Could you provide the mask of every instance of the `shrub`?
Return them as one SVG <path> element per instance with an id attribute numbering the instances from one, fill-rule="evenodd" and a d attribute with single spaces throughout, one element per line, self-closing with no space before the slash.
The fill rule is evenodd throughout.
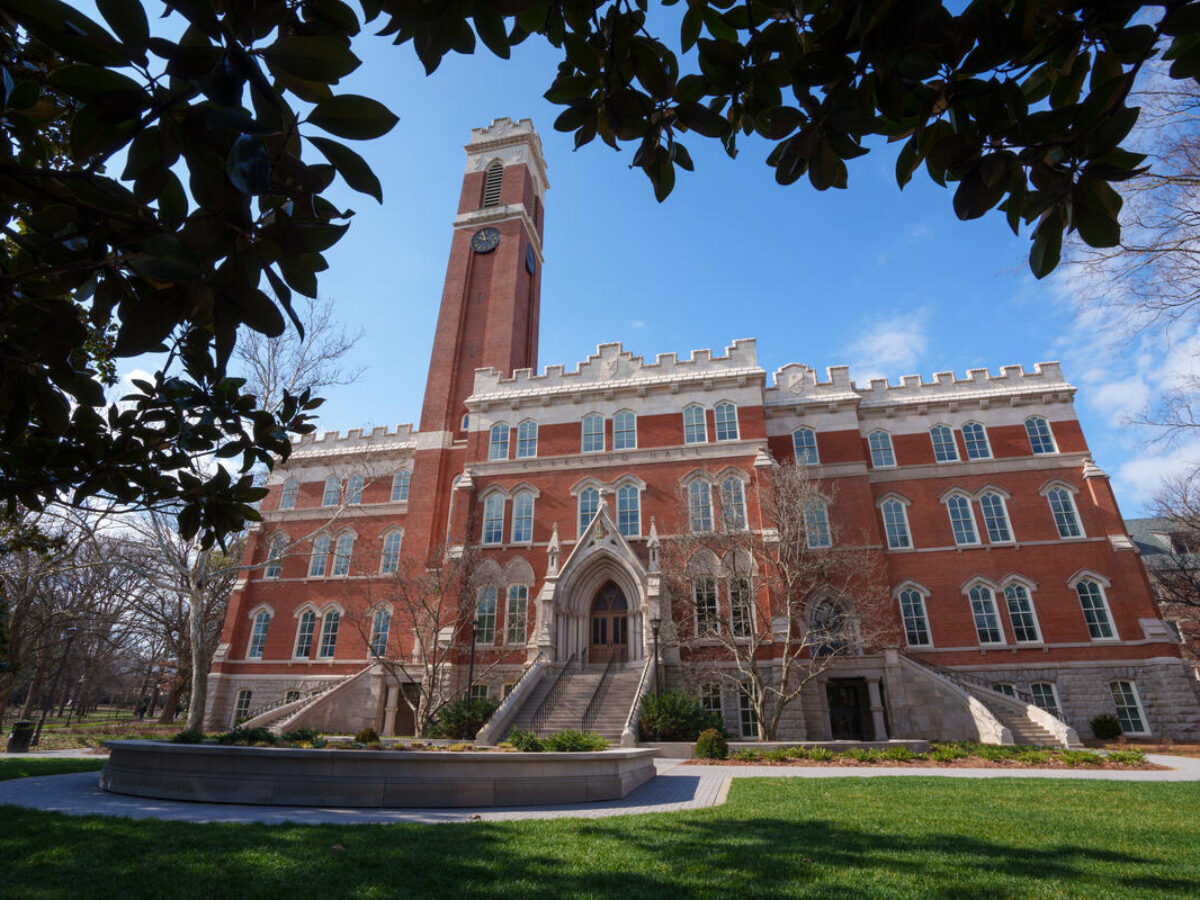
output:
<path id="1" fill-rule="evenodd" d="M 187 744 L 196 744 L 201 743 L 204 739 L 205 735 L 203 731 L 198 729 L 187 729 L 179 732 L 171 737 L 170 741 L 174 743 Z"/>
<path id="2" fill-rule="evenodd" d="M 249 729 L 237 727 L 230 731 L 218 736 L 217 743 L 224 745 L 267 746 L 271 746 L 277 743 L 278 737 L 267 728 L 262 726 Z"/>
<path id="3" fill-rule="evenodd" d="M 370 727 L 366 727 L 357 732 L 354 738 L 354 742 L 366 745 L 367 744 L 379 743 L 380 739 L 378 734 L 374 728 Z"/>
<path id="4" fill-rule="evenodd" d="M 940 743 L 934 745 L 929 754 L 931 758 L 939 762 L 948 762 L 953 760 L 967 758 L 970 754 L 970 750 L 966 747 L 957 743 Z"/>
<path id="5" fill-rule="evenodd" d="M 643 700 L 641 709 L 640 732 L 642 740 L 681 741 L 696 741 L 702 731 L 711 729 L 723 732 L 723 723 L 719 715 L 704 708 L 698 699 L 681 691 L 670 690 L 646 695 Z"/>
<path id="6" fill-rule="evenodd" d="M 1050 750 L 1028 747 L 1023 749 L 1012 758 L 1017 762 L 1028 765 L 1043 765 L 1050 761 L 1054 754 Z"/>
<path id="7" fill-rule="evenodd" d="M 463 738 L 464 733 L 473 738 L 499 706 L 499 701 L 493 698 L 478 698 L 454 701 L 443 706 L 438 712 L 429 730 L 430 736 L 455 739 Z"/>
<path id="8" fill-rule="evenodd" d="M 823 747 L 813 747 L 808 752 L 809 758 L 814 761 L 821 762 L 827 762 L 833 760 L 836 755 L 831 749 Z"/>
<path id="9" fill-rule="evenodd" d="M 546 751 L 555 752 L 588 752 L 604 750 L 610 743 L 607 739 L 598 734 L 571 729 L 567 729 L 542 739 L 542 743 Z"/>
<path id="10" fill-rule="evenodd" d="M 323 740 L 320 733 L 317 729 L 309 728 L 301 728 L 285 732 L 280 735 L 280 740 L 287 743 L 308 743 L 315 747 L 323 746 Z"/>
<path id="11" fill-rule="evenodd" d="M 765 757 L 763 751 L 751 748 L 744 748 L 733 753 L 732 757 L 741 761 L 756 762 L 761 760 Z"/>
<path id="12" fill-rule="evenodd" d="M 1110 751 L 1105 754 L 1105 759 L 1118 764 L 1134 766 L 1139 766 L 1145 763 L 1145 755 L 1143 751 L 1130 749 L 1132 750 L 1118 750 Z"/>
<path id="13" fill-rule="evenodd" d="M 1003 761 L 1011 759 L 1024 749 L 1016 746 L 992 745 L 979 745 L 974 748 L 974 755 L 986 760 L 993 761 Z"/>
<path id="14" fill-rule="evenodd" d="M 474 744 L 467 742 L 457 742 L 449 745 L 445 748 L 447 751 L 456 752 L 466 752 L 474 749 Z"/>
<path id="15" fill-rule="evenodd" d="M 883 758 L 883 754 L 878 750 L 856 747 L 842 751 L 840 755 L 843 759 L 848 759 L 868 764 L 878 762 Z"/>
<path id="16" fill-rule="evenodd" d="M 765 754 L 765 758 L 772 762 L 785 762 L 789 760 L 788 748 L 784 747 L 778 747 L 770 750 Z"/>
<path id="17" fill-rule="evenodd" d="M 1118 737 L 1122 734 L 1119 722 L 1116 716 L 1111 714 L 1102 714 L 1091 719 L 1089 724 L 1096 739 L 1103 740 L 1110 740 Z"/>
<path id="18" fill-rule="evenodd" d="M 909 761 L 924 757 L 924 754 L 919 754 L 912 751 L 902 745 L 893 745 L 882 751 L 882 757 L 890 761 Z"/>
<path id="19" fill-rule="evenodd" d="M 515 728 L 509 732 L 507 740 L 517 750 L 523 752 L 542 752 L 544 748 L 542 741 L 531 731 L 525 731 Z"/>
<path id="20" fill-rule="evenodd" d="M 696 745 L 695 754 L 697 758 L 708 759 L 724 759 L 728 757 L 728 745 L 725 735 L 717 729 L 709 728 L 700 733 Z"/>
<path id="21" fill-rule="evenodd" d="M 1099 766 L 1103 764 L 1104 758 L 1101 754 L 1088 750 L 1063 750 L 1058 753 L 1058 758 L 1067 765 L 1071 767 L 1083 767 Z"/>
<path id="22" fill-rule="evenodd" d="M 802 746 L 787 747 L 786 754 L 789 759 L 807 759 L 811 758 L 811 753 L 810 749 Z"/>

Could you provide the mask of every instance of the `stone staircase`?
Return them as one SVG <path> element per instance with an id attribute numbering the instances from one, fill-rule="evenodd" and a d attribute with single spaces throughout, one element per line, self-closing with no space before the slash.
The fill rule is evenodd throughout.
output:
<path id="1" fill-rule="evenodd" d="M 564 671 L 558 679 L 545 677 L 513 719 L 513 727 L 543 736 L 567 729 L 594 731 L 614 742 L 619 742 L 640 680 L 641 668 L 610 668 L 595 666 Z"/>
<path id="2" fill-rule="evenodd" d="M 1077 738 L 1073 741 L 1060 739 L 1044 727 L 1031 719 L 1026 711 L 1021 709 L 1010 699 L 986 688 L 969 685 L 966 689 L 977 699 L 1007 728 L 1011 731 L 1013 744 L 1040 747 L 1082 747 Z"/>

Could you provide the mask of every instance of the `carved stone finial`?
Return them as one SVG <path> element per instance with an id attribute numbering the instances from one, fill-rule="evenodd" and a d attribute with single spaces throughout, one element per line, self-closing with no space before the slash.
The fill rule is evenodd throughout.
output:
<path id="1" fill-rule="evenodd" d="M 547 546 L 548 564 L 547 576 L 553 576 L 558 574 L 559 560 L 561 551 L 561 547 L 558 532 L 557 521 L 553 525 L 551 538 Z"/>
<path id="2" fill-rule="evenodd" d="M 648 535 L 647 546 L 649 553 L 649 569 L 650 573 L 658 573 L 660 570 L 660 547 L 661 543 L 657 531 L 655 518 L 652 515 Z"/>

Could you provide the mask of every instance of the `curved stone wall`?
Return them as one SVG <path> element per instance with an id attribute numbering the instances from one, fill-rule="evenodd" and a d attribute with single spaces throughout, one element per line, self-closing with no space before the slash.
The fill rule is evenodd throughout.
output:
<path id="1" fill-rule="evenodd" d="M 179 744 L 132 740 L 107 742 L 111 755 L 100 775 L 100 788 L 116 793 L 159 799 L 263 805 L 407 808 L 522 806 L 620 799 L 654 776 L 654 749 L 623 749 L 589 753 L 558 753 L 312 750 Z"/>

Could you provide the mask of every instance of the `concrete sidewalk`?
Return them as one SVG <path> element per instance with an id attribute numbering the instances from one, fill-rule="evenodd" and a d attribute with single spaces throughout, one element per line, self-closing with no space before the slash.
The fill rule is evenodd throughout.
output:
<path id="1" fill-rule="evenodd" d="M 104 815 L 194 822 L 336 824 L 442 823 L 562 818 L 590 818 L 696 809 L 724 804 L 732 778 L 757 777 L 811 778 L 902 776 L 966 778 L 1059 778 L 1083 780 L 1154 781 L 1200 781 L 1200 759 L 1151 754 L 1147 759 L 1171 769 L 1154 771 L 989 769 L 945 769 L 882 767 L 728 766 L 686 765 L 684 760 L 655 760 L 658 776 L 620 800 L 517 808 L 458 809 L 349 809 L 211 804 L 165 801 L 112 794 L 99 790 L 96 772 L 14 779 L 0 782 L 0 804 L 78 815 Z"/>

